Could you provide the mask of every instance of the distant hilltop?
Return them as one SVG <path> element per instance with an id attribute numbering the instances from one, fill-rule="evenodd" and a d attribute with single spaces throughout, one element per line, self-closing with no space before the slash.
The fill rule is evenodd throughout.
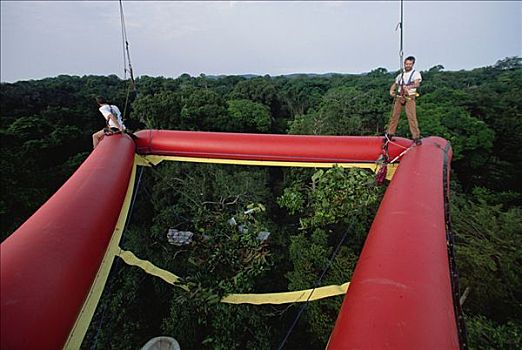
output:
<path id="1" fill-rule="evenodd" d="M 378 67 L 368 72 L 354 73 L 338 73 L 334 72 L 322 73 L 297 73 L 273 75 L 269 74 L 221 74 L 215 75 L 202 73 L 198 75 L 194 75 L 187 73 L 182 73 L 176 77 L 172 76 L 165 77 L 163 76 L 154 76 L 144 75 L 134 76 L 139 79 L 143 77 L 175 79 L 184 78 L 195 78 L 199 77 L 211 80 L 217 80 L 229 77 L 240 77 L 248 80 L 263 77 L 273 78 L 274 77 L 281 77 L 289 79 L 306 78 L 317 78 L 348 77 L 394 75 L 398 74 L 401 70 L 389 70 L 382 67 Z M 498 60 L 495 64 L 491 66 L 479 67 L 468 70 L 461 69 L 459 72 L 472 72 L 481 71 L 487 69 L 514 70 L 513 69 L 522 69 L 522 57 L 518 56 L 513 56 Z M 24 81 L 35 81 L 65 77 L 73 77 L 80 78 L 80 75 L 61 74 L 53 77 L 37 78 L 25 80 L 12 81 L 2 81 L 0 76 L 0 84 L 9 84 Z M 451 72 L 451 70 L 447 70 L 443 65 L 439 64 L 426 69 L 421 69 L 421 72 Z M 104 75 L 94 75 L 83 75 L 83 77 L 106 77 L 120 79 L 116 74 Z"/>
<path id="2" fill-rule="evenodd" d="M 329 78 L 333 76 L 344 76 L 365 75 L 369 73 L 362 73 L 358 74 L 350 73 L 336 73 L 330 72 L 328 73 L 324 73 L 320 74 L 316 73 L 293 73 L 289 74 L 273 75 L 276 76 L 280 76 L 288 78 L 292 78 L 307 77 L 313 78 L 320 77 Z M 239 76 L 248 79 L 252 79 L 265 76 L 267 75 L 255 74 L 240 74 L 234 76 Z M 231 75 L 220 74 L 222 75 L 205 75 L 205 77 L 209 79 L 213 79 L 217 80 Z"/>

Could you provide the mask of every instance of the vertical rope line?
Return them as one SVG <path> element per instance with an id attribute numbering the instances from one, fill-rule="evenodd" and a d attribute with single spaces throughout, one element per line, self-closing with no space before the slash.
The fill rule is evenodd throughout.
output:
<path id="1" fill-rule="evenodd" d="M 123 60 L 124 80 L 126 80 L 127 65 L 126 56 L 126 51 L 125 44 L 127 40 L 126 35 L 125 28 L 125 24 L 123 10 L 122 0 L 119 0 L 120 14 L 121 29 L 122 35 L 122 46 Z"/>
<path id="2" fill-rule="evenodd" d="M 402 72 L 403 70 L 403 54 L 404 56 L 403 47 L 403 0 L 401 0 L 401 11 L 400 30 L 400 53 L 399 51 L 400 57 L 400 68 Z"/>
<path id="3" fill-rule="evenodd" d="M 126 98 L 123 113 L 123 118 L 126 118 L 128 104 L 130 92 L 136 90 L 133 72 L 130 55 L 129 45 L 127 37 L 124 12 L 123 7 L 122 0 L 119 0 L 120 14 L 121 25 L 122 31 L 123 59 L 124 65 L 124 80 L 128 79 L 126 73 L 129 72 L 130 79 L 126 94 Z"/>

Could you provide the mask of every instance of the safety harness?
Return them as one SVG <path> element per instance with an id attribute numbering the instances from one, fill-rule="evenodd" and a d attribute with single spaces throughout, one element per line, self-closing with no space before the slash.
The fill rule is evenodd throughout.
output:
<path id="1" fill-rule="evenodd" d="M 106 118 L 106 126 L 103 130 L 105 135 L 108 136 L 122 133 L 122 129 L 121 131 L 120 129 L 115 127 L 111 127 L 109 123 L 110 119 L 110 117 L 108 118 Z M 117 117 L 117 116 L 114 112 L 112 105 L 108 104 L 110 112 L 113 116 Z"/>

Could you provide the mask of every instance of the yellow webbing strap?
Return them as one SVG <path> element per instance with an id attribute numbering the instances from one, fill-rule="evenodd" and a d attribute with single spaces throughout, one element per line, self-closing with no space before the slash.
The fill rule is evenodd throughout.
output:
<path id="1" fill-rule="evenodd" d="M 64 349 L 79 349 L 82 343 L 97 306 L 102 293 L 112 265 L 115 256 L 119 248 L 118 246 L 121 238 L 131 202 L 135 182 L 136 170 L 136 162 L 134 162 L 125 199 L 121 209 L 119 217 L 110 241 L 97 274 L 75 323 L 64 346 Z"/>
<path id="2" fill-rule="evenodd" d="M 123 250 L 119 248 L 118 256 L 128 265 L 140 267 L 143 270 L 148 274 L 158 277 L 162 279 L 166 282 L 173 285 L 177 286 L 187 291 L 189 290 L 188 287 L 179 283 L 180 278 L 174 274 L 168 271 L 159 268 L 152 264 L 151 262 L 137 258 L 132 252 Z"/>
<path id="3" fill-rule="evenodd" d="M 220 302 L 232 304 L 243 304 L 245 303 L 258 305 L 265 304 L 283 304 L 288 303 L 312 301 L 334 296 L 345 294 L 349 286 L 349 282 L 341 285 L 333 285 L 304 290 L 276 293 L 250 294 L 230 294 L 222 299 Z M 140 259 L 131 252 L 120 249 L 118 255 L 123 261 L 129 265 L 138 267 L 149 274 L 160 278 L 168 283 L 181 288 L 187 291 L 189 290 L 187 286 L 179 283 L 180 278 L 171 272 L 159 268 L 148 261 Z"/>
<path id="4" fill-rule="evenodd" d="M 379 167 L 377 163 L 325 163 L 303 162 L 277 161 L 262 161 L 230 159 L 205 158 L 187 157 L 148 155 L 136 155 L 135 160 L 136 163 L 141 166 L 147 166 L 156 165 L 163 161 L 193 162 L 200 163 L 223 164 L 241 165 L 260 166 L 300 167 L 330 168 L 336 165 L 345 168 L 363 168 L 370 169 L 375 173 Z M 399 164 L 395 163 L 387 165 L 387 172 L 386 179 L 391 180 Z"/>
<path id="5" fill-rule="evenodd" d="M 299 302 L 313 301 L 333 296 L 343 295 L 347 292 L 350 282 L 347 282 L 341 285 L 332 285 L 320 287 L 313 289 L 275 293 L 251 294 L 231 294 L 223 298 L 220 302 L 234 304 L 240 304 L 245 303 L 258 305 L 265 304 L 281 304 Z"/>

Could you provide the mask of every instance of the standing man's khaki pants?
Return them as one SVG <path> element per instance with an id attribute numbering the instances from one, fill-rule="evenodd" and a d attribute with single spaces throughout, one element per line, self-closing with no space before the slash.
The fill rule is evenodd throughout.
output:
<path id="1" fill-rule="evenodd" d="M 413 139 L 416 139 L 420 137 L 420 132 L 416 115 L 416 105 L 415 96 L 413 96 L 406 98 L 398 96 L 395 100 L 392 116 L 388 128 L 388 134 L 395 134 L 403 106 L 405 107 L 406 114 L 408 121 L 411 134 Z"/>

